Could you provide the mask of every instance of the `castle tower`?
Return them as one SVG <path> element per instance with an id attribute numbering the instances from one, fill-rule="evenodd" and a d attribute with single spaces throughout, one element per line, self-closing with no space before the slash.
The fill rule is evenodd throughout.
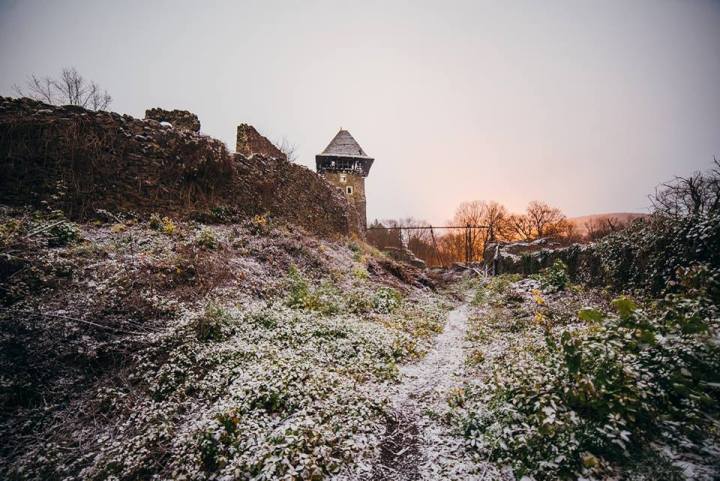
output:
<path id="1" fill-rule="evenodd" d="M 366 202 L 364 178 L 368 175 L 374 159 L 367 155 L 348 131 L 341 129 L 321 154 L 316 155 L 316 171 L 343 192 L 350 203 L 356 209 L 364 233 L 367 226 L 366 213 Z"/>

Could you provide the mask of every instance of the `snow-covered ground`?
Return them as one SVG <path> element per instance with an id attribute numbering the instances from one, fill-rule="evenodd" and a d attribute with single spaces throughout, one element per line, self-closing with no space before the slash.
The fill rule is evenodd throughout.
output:
<path id="1" fill-rule="evenodd" d="M 466 337 L 469 305 L 463 304 L 450 312 L 443 331 L 436 339 L 433 348 L 421 361 L 403 366 L 400 370 L 401 382 L 391 388 L 392 411 L 388 417 L 385 434 L 381 440 L 378 458 L 371 463 L 361 464 L 358 472 L 351 476 L 345 475 L 337 479 L 408 480 L 458 480 L 471 481 L 503 479 L 501 472 L 497 467 L 480 460 L 466 449 L 464 438 L 446 421 L 453 398 L 459 395 L 464 378 L 467 342 Z"/>

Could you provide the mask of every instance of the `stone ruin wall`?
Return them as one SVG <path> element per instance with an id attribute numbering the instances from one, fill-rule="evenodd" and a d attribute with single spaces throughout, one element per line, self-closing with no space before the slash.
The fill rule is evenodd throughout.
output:
<path id="1" fill-rule="evenodd" d="M 483 261 L 493 275 L 506 274 L 521 274 L 525 276 L 536 274 L 551 266 L 558 260 L 563 261 L 567 267 L 567 272 L 571 279 L 591 285 L 597 285 L 599 280 L 603 279 L 601 268 L 601 261 L 594 249 L 592 244 L 573 244 L 569 246 L 563 246 L 549 239 L 543 238 L 529 242 L 519 241 L 509 243 L 505 242 L 489 243 L 485 248 Z"/>
<path id="2" fill-rule="evenodd" d="M 152 119 L 143 120 L 111 112 L 96 112 L 73 106 L 52 106 L 26 98 L 16 99 L 0 97 L 0 205 L 60 208 L 70 218 L 80 221 L 95 218 L 99 209 L 115 212 L 132 212 L 145 217 L 155 212 L 180 218 L 206 218 L 214 208 L 224 208 L 242 217 L 266 213 L 278 220 L 301 226 L 309 232 L 323 236 L 362 234 L 357 216 L 345 198 L 321 177 L 304 167 L 289 163 L 283 158 L 269 158 L 229 153 L 223 142 L 184 128 L 172 128 Z"/>
<path id="3" fill-rule="evenodd" d="M 166 122 L 171 124 L 174 129 L 192 132 L 199 132 L 201 125 L 198 116 L 188 111 L 180 110 L 165 110 L 160 108 L 146 109 L 145 116 L 145 120 L 153 120 L 159 122 Z"/>
<path id="4" fill-rule="evenodd" d="M 260 134 L 255 128 L 247 124 L 240 124 L 237 129 L 236 152 L 247 158 L 258 155 L 268 158 L 287 160 L 287 156 L 265 137 Z"/>

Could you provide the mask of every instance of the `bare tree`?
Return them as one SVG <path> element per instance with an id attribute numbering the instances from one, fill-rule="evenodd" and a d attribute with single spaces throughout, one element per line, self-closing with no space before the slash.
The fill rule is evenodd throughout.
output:
<path id="1" fill-rule="evenodd" d="M 33 75 L 27 80 L 24 89 L 15 84 L 14 89 L 19 96 L 32 98 L 47 103 L 55 105 L 74 105 L 93 110 L 103 110 L 108 108 L 113 98 L 94 81 L 88 81 L 74 68 L 63 68 L 59 78 L 45 77 L 39 78 Z"/>
<path id="2" fill-rule="evenodd" d="M 566 218 L 559 209 L 554 208 L 543 202 L 533 201 L 528 205 L 526 214 L 533 226 L 537 238 L 549 235 L 553 235 L 557 233 L 557 225 Z"/>
<path id="3" fill-rule="evenodd" d="M 282 153 L 286 155 L 286 159 L 290 162 L 296 162 L 298 159 L 298 149 L 296 145 L 288 140 L 287 137 L 283 137 L 277 142 L 274 143 Z"/>
<path id="4" fill-rule="evenodd" d="M 465 256 L 465 237 L 463 231 L 458 231 L 456 232 L 450 231 L 438 238 L 438 243 L 441 254 L 445 262 L 450 263 L 463 261 Z"/>
<path id="5" fill-rule="evenodd" d="M 482 221 L 482 225 L 489 227 L 485 232 L 485 242 L 497 240 L 507 240 L 512 237 L 512 231 L 509 220 L 510 216 L 506 208 L 501 204 L 495 201 L 491 201 L 486 204 Z"/>
<path id="6" fill-rule="evenodd" d="M 624 229 L 628 226 L 630 222 L 625 222 L 618 218 L 613 216 L 608 217 L 591 219 L 584 223 L 586 232 L 585 236 L 587 240 L 594 241 L 613 233 Z"/>
<path id="7" fill-rule="evenodd" d="M 696 172 L 689 177 L 676 177 L 673 181 L 662 184 L 650 198 L 656 212 L 673 217 L 702 214 L 720 210 L 720 162 L 715 157 L 713 168 L 706 173 Z"/>
<path id="8" fill-rule="evenodd" d="M 459 226 L 464 226 L 468 225 L 484 227 L 480 229 L 471 229 L 469 235 L 474 255 L 482 256 L 487 243 L 496 240 L 510 240 L 513 236 L 513 231 L 510 222 L 510 216 L 506 208 L 498 202 L 492 201 L 487 202 L 477 200 L 475 201 L 462 203 L 456 211 L 454 218 L 454 223 Z"/>
<path id="9" fill-rule="evenodd" d="M 393 228 L 398 226 L 396 221 L 385 221 L 381 224 L 377 219 L 369 226 L 370 228 L 367 233 L 367 238 L 368 242 L 377 248 L 382 250 L 388 247 L 398 248 L 402 248 L 403 245 L 401 237 L 400 230 Z"/>
<path id="10" fill-rule="evenodd" d="M 582 242 L 583 237 L 574 223 L 565 218 L 564 218 L 553 225 L 548 233 L 548 234 L 553 236 L 558 241 L 566 245 Z"/>
<path id="11" fill-rule="evenodd" d="M 528 241 L 533 239 L 535 234 L 534 226 L 531 220 L 527 215 L 521 214 L 511 214 L 508 220 L 508 224 L 512 232 L 513 237 L 521 240 Z"/>
<path id="12" fill-rule="evenodd" d="M 456 210 L 453 220 L 453 223 L 458 226 L 478 226 L 482 225 L 486 214 L 487 206 L 486 202 L 479 200 L 467 202 L 461 203 Z M 473 258 L 478 255 L 482 256 L 485 241 L 485 237 L 474 229 L 470 229 L 467 233 Z"/>

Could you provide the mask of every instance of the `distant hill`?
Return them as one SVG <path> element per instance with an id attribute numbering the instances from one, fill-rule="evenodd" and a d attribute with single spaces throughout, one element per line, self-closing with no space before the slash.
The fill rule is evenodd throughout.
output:
<path id="1" fill-rule="evenodd" d="M 602 220 L 608 218 L 616 218 L 623 222 L 627 222 L 639 218 L 647 217 L 650 214 L 642 213 L 632 213 L 623 212 L 619 213 L 606 213 L 591 215 L 567 218 L 568 220 L 575 225 L 579 233 L 584 235 L 587 230 L 585 225 L 588 221 L 595 220 Z"/>

